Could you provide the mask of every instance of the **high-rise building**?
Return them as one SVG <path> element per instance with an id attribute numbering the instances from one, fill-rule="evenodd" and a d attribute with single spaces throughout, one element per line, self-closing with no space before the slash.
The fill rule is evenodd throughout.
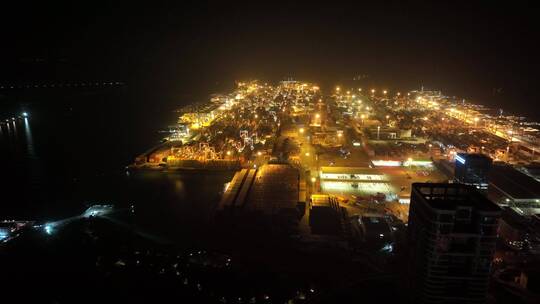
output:
<path id="1" fill-rule="evenodd" d="M 472 186 L 460 184 L 414 183 L 412 187 L 408 227 L 410 254 L 411 295 L 413 303 L 485 303 L 487 294 L 489 274 L 496 243 L 498 222 L 500 215 L 500 208 Z"/>
<path id="2" fill-rule="evenodd" d="M 484 154 L 479 154 L 457 153 L 455 157 L 455 178 L 456 182 L 474 186 L 481 190 L 486 191 L 488 187 L 488 176 L 492 166 L 492 159 Z"/>

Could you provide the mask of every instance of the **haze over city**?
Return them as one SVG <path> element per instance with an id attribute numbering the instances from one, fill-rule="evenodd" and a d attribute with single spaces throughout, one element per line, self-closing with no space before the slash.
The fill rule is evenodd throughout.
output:
<path id="1" fill-rule="evenodd" d="M 28 303 L 93 303 L 97 302 L 144 303 L 175 301 L 194 303 L 350 303 L 366 301 L 406 303 L 537 303 L 540 299 L 540 113 L 538 109 L 538 57 L 535 53 L 537 12 L 528 1 L 503 5 L 485 2 L 441 3 L 298 3 L 213 2 L 165 4 L 63 3 L 9 4 L 0 20 L 4 46 L 0 50 L 0 157 L 4 171 L 0 186 L 0 258 L 2 299 Z"/>

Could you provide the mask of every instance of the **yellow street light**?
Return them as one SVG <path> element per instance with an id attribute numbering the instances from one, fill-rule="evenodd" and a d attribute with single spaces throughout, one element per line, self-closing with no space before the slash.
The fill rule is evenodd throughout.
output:
<path id="1" fill-rule="evenodd" d="M 320 118 L 320 114 L 318 112 L 316 115 L 316 118 Z"/>
<path id="2" fill-rule="evenodd" d="M 361 92 L 362 90 L 362 88 L 358 88 L 358 91 Z"/>
<path id="3" fill-rule="evenodd" d="M 384 94 L 386 95 L 387 94 L 387 90 L 384 90 L 383 93 Z"/>
<path id="4" fill-rule="evenodd" d="M 371 92 L 373 95 L 375 93 L 375 89 L 372 89 Z"/>
<path id="5" fill-rule="evenodd" d="M 315 183 L 316 182 L 316 178 L 314 177 L 312 177 L 311 180 L 312 183 Z"/>
<path id="6" fill-rule="evenodd" d="M 300 128 L 299 131 L 300 133 L 304 133 L 304 128 Z"/>
<path id="7" fill-rule="evenodd" d="M 397 96 L 400 96 L 402 94 L 399 92 L 397 92 Z"/>
<path id="8" fill-rule="evenodd" d="M 306 157 L 310 155 L 309 151 L 308 153 L 307 151 L 305 154 Z"/>
<path id="9" fill-rule="evenodd" d="M 336 91 L 340 92 L 338 91 L 340 91 L 340 87 L 338 86 L 336 87 Z"/>
<path id="10" fill-rule="evenodd" d="M 227 155 L 231 155 L 231 151 L 227 151 L 226 153 Z"/>
<path id="11" fill-rule="evenodd" d="M 258 151 L 257 154 L 259 156 L 263 155 L 262 154 L 262 152 Z"/>

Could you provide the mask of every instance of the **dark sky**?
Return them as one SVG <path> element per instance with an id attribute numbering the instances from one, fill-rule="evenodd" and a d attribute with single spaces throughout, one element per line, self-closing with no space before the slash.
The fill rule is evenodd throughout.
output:
<path id="1" fill-rule="evenodd" d="M 202 90 L 216 83 L 231 83 L 235 80 L 254 77 L 277 81 L 288 76 L 316 81 L 328 86 L 349 81 L 356 75 L 369 75 L 360 85 L 390 88 L 411 89 L 421 85 L 479 100 L 487 104 L 510 100 L 517 111 L 529 108 L 537 99 L 539 62 L 537 44 L 538 10 L 527 2 L 511 1 L 499 5 L 497 1 L 440 3 L 405 5 L 398 1 L 375 5 L 362 3 L 352 4 L 329 1 L 325 5 L 313 1 L 292 3 L 273 1 L 254 1 L 248 2 L 226 1 L 216 3 L 200 1 L 196 4 L 177 1 L 174 5 L 160 5 L 152 1 L 117 4 L 101 4 L 97 2 L 57 4 L 43 0 L 39 5 L 23 4 L 0 10 L 2 40 L 0 81 L 25 81 L 49 79 L 123 79 L 132 83 L 155 86 L 167 92 Z"/>

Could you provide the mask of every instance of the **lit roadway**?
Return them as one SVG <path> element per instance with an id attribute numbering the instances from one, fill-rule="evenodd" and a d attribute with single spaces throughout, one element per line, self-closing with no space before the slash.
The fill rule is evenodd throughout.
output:
<path id="1" fill-rule="evenodd" d="M 319 168 L 318 166 L 318 162 L 316 153 L 316 149 L 312 146 L 308 138 L 307 132 L 302 132 L 304 133 L 298 132 L 298 138 L 297 136 L 298 141 L 301 145 L 300 152 L 300 160 L 301 164 L 311 172 L 311 177 L 316 177 Z"/>

